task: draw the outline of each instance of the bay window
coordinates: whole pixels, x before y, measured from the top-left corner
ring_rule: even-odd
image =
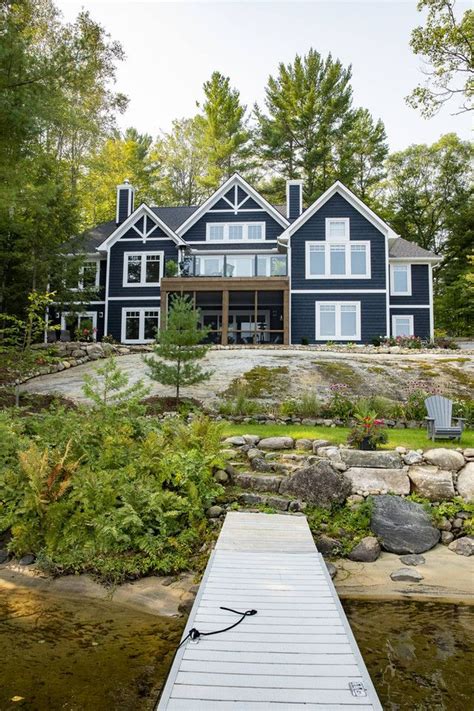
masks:
[[[124,258],[123,286],[154,286],[159,285],[163,275],[164,261],[164,256],[163,252],[125,252]]]
[[[306,279],[315,278],[319,279],[338,278],[370,278],[370,241],[332,242],[320,241],[318,242],[306,242]]]
[[[412,292],[411,283],[411,264],[395,264],[390,264],[390,291],[391,295],[404,295],[411,296]]]
[[[360,302],[316,302],[316,326],[315,330],[316,336],[316,340],[345,340],[356,341],[361,339]]]

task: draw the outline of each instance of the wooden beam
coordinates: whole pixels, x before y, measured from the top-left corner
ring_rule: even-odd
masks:
[[[257,329],[258,306],[258,292],[259,291],[255,290],[254,295],[254,334],[253,339],[254,345],[257,341],[256,337]]]
[[[281,291],[289,288],[289,277],[233,277],[229,278],[221,277],[168,277],[161,280],[161,289],[170,292],[174,291],[178,292],[225,291],[223,290],[235,291],[254,291],[255,289],[263,291]]]
[[[228,345],[228,330],[229,308],[229,292],[227,289],[222,291],[222,332],[221,341],[222,345]]]
[[[165,330],[167,322],[168,300],[168,292],[163,290],[161,287],[160,294],[161,292],[160,313],[160,330]]]

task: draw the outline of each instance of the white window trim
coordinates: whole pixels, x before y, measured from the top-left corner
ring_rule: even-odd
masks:
[[[394,262],[390,264],[390,296],[412,296],[412,279],[411,264]],[[407,291],[402,292],[394,290],[395,281],[394,278],[394,271],[395,267],[405,267],[407,270]]]
[[[345,241],[350,239],[350,218],[338,218],[333,217],[325,219],[325,237],[327,241],[334,242]],[[345,233],[344,237],[338,237],[330,235],[330,225],[334,222],[343,222],[345,225]]]
[[[264,222],[252,221],[254,222],[206,222],[206,242],[211,242],[217,244],[225,242],[236,243],[249,242],[262,243],[265,239],[266,233],[265,229],[267,224]],[[229,239],[229,226],[239,226],[243,228],[243,236],[241,240],[237,240]],[[257,240],[248,238],[248,230],[249,226],[261,226],[262,238]],[[223,227],[224,229],[224,236],[222,240],[210,239],[210,232],[211,228],[216,226]]]
[[[320,341],[348,341],[352,342],[361,340],[361,302],[357,301],[315,301],[315,340]],[[320,309],[321,305],[330,305],[336,307],[336,335],[329,337],[320,333]],[[341,311],[340,307],[344,305],[356,306],[356,336],[341,336]]]
[[[123,281],[122,286],[126,288],[135,287],[155,287],[160,285],[164,272],[164,251],[129,251],[124,252],[123,263]],[[146,256],[160,256],[160,276],[158,282],[145,282],[146,274]],[[127,279],[128,277],[128,256],[141,256],[140,282],[128,283]]]
[[[158,331],[160,327],[161,316],[160,307],[154,306],[138,307],[129,306],[122,308],[121,327],[121,342],[125,344],[132,344],[149,343],[154,342],[155,339],[144,339],[144,331],[145,311],[158,311]],[[126,339],[126,316],[127,312],[139,312],[139,339]]]
[[[74,314],[74,312],[67,311],[61,313],[61,330],[67,330],[66,317],[71,315],[76,315],[77,321],[77,326],[79,323],[79,317],[84,317],[92,319],[92,329],[93,327],[92,339],[95,341],[97,337],[97,321],[98,315],[97,311],[88,311],[78,312]]]
[[[414,316],[409,314],[405,315],[406,314],[393,314],[392,317],[392,337],[395,337],[396,323],[397,319],[409,320],[409,326],[410,332],[408,336],[414,336]]]
[[[305,277],[307,280],[350,279],[371,279],[371,245],[370,241],[355,241],[341,240],[340,242],[334,241],[320,241],[307,241],[305,247]],[[351,267],[350,252],[350,246],[365,245],[366,249],[366,274],[353,274],[349,273],[336,275],[329,272],[330,268],[330,248],[336,244],[343,244],[346,248],[345,252],[346,256],[346,267]],[[325,260],[325,273],[316,275],[310,272],[310,250],[312,245],[324,246]]]

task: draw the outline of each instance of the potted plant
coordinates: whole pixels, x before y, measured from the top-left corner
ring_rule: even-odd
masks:
[[[358,409],[354,413],[355,423],[348,436],[348,443],[353,446],[361,450],[372,451],[376,450],[378,444],[386,443],[388,439],[383,418],[379,419],[374,411]]]

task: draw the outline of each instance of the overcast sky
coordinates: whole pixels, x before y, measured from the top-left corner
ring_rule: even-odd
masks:
[[[93,18],[105,26],[113,38],[120,41],[126,53],[126,60],[119,66],[117,88],[130,98],[129,109],[118,119],[121,127],[134,126],[140,131],[156,135],[160,129],[168,130],[173,119],[193,115],[202,96],[202,85],[215,69],[230,77],[232,85],[239,89],[243,102],[250,106],[263,100],[265,85],[269,74],[275,74],[279,62],[290,62],[296,54],[305,54],[311,46],[324,55],[330,52],[353,70],[354,104],[368,108],[375,117],[384,120],[391,150],[403,149],[411,143],[434,142],[444,133],[454,131],[464,138],[469,136],[471,121],[467,115],[454,116],[455,105],[445,108],[434,118],[426,120],[415,110],[406,105],[404,98],[421,80],[421,60],[413,55],[409,46],[410,30],[422,21],[422,16],[416,9],[416,0],[397,1],[379,0],[368,2],[333,0],[329,2],[274,2],[269,0],[242,2],[164,2],[160,0],[117,2],[113,0],[55,0],[67,20],[73,20],[82,7],[90,11]],[[458,12],[464,11],[469,4],[457,1]]]

